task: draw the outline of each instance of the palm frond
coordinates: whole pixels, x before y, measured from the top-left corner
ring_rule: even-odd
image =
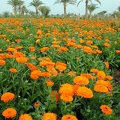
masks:
[[[77,8],[79,5],[83,0],[80,0],[77,4]]]
[[[99,0],[95,0],[100,4],[101,6],[101,2]]]

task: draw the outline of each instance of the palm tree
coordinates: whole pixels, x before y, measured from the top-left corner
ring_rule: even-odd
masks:
[[[28,10],[24,4],[21,8],[21,13],[23,16],[25,12],[27,16]]]
[[[64,19],[66,16],[66,9],[67,3],[70,4],[71,4],[75,5],[76,1],[77,0],[58,0],[53,4],[62,3],[63,3],[64,9]]]
[[[95,9],[100,8],[95,5],[97,4],[90,4],[89,6],[88,4],[88,8],[90,15],[90,20],[92,17],[92,13]]]
[[[40,5],[39,10],[42,14],[42,15],[44,18],[47,17],[50,11],[50,8],[46,6],[41,6]]]
[[[120,12],[120,6],[117,8],[118,12]]]
[[[20,0],[18,0],[18,4],[19,16],[21,11],[21,7],[24,3],[24,1]]]
[[[19,0],[8,0],[8,4],[10,4],[13,8],[14,13],[16,17],[17,11],[17,6],[19,5],[19,1],[18,3]]]
[[[88,19],[88,5],[89,1],[92,3],[92,0],[86,0],[85,1],[85,18]],[[101,5],[101,2],[98,0],[94,0],[97,2]],[[77,7],[80,3],[81,2],[84,0],[80,0],[77,5]]]
[[[38,0],[32,0],[34,1],[30,2],[30,6],[34,6],[36,10],[36,17],[38,14],[38,7],[43,4],[42,1]]]
[[[99,11],[98,16],[100,18],[104,18],[106,13],[108,12],[104,10],[100,12]]]

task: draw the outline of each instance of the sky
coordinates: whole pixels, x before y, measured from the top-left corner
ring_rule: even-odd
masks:
[[[93,14],[95,14],[104,10],[107,11],[108,15],[110,13],[114,13],[112,12],[117,11],[118,6],[120,6],[120,0],[99,0],[101,1],[101,5],[100,5],[94,0],[92,0],[92,1],[95,5],[96,3],[99,8],[94,11]],[[58,4],[54,4],[56,0],[41,0],[44,4],[44,5],[49,7],[51,9],[50,14],[63,14],[63,5],[62,3]],[[67,7],[67,13],[71,13],[83,15],[85,14],[85,0],[82,0],[84,1],[80,3],[78,7],[76,6],[78,5],[74,5],[68,4]],[[11,5],[7,4],[8,0],[1,0],[0,7],[0,13],[2,13],[6,11],[12,12],[13,14],[13,9]],[[24,0],[25,2],[25,4],[28,10],[33,11],[35,12],[35,8],[33,6],[29,6],[29,3],[33,1],[31,0]],[[78,2],[80,0],[77,0],[77,4]]]

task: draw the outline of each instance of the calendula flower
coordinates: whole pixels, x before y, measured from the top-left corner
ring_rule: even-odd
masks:
[[[6,51],[11,52],[15,52],[17,50],[14,48],[10,47],[6,49],[8,50]]]
[[[51,80],[47,80],[46,83],[47,86],[53,86],[54,84],[55,83]]]
[[[89,70],[91,71],[89,72],[96,73],[100,70],[93,68]]]
[[[86,46],[85,45],[83,49],[85,53],[92,53],[93,51],[90,47]]]
[[[68,114],[63,116],[62,116],[61,120],[78,120],[76,116]]]
[[[34,107],[39,107],[40,106],[40,102],[35,102],[34,105]]]
[[[68,94],[61,94],[60,97],[60,99],[66,102],[72,102],[73,100],[73,96],[72,96]]]
[[[109,69],[109,62],[108,61],[104,62],[104,63],[106,67],[106,69]]]
[[[0,59],[0,66],[7,64],[6,63],[4,60]]]
[[[6,103],[14,99],[15,97],[15,95],[14,94],[10,92],[8,92],[4,93],[1,97],[1,101],[5,102]]]
[[[59,94],[65,94],[73,96],[74,94],[73,87],[74,86],[68,83],[64,83],[66,84],[62,84],[59,90]]]
[[[44,47],[40,49],[41,52],[45,52],[50,49],[49,48],[49,47]]]
[[[13,53],[13,55],[15,58],[18,57],[25,57],[25,54],[21,52],[17,52],[17,51]]]
[[[10,68],[9,71],[12,73],[16,73],[17,71],[18,70],[14,68]]]
[[[88,78],[87,78],[83,76],[76,76],[73,80],[74,83],[80,85],[87,85],[89,82]]]
[[[98,79],[104,80],[106,77],[106,75],[104,71],[98,71],[97,73]]]
[[[103,113],[107,115],[108,115],[112,114],[112,110],[109,106],[105,105],[101,105],[100,108]]]
[[[13,118],[16,116],[17,112],[14,108],[9,108],[5,109],[2,113],[2,114],[6,119]]]
[[[17,57],[16,60],[18,63],[26,63],[28,60],[28,58],[26,57]]]
[[[33,80],[37,80],[41,74],[41,71],[39,70],[35,70],[31,72],[30,76]]]
[[[43,120],[57,120],[57,115],[54,113],[46,113],[42,116]]]
[[[108,88],[104,85],[100,84],[98,84],[94,86],[94,90],[97,92],[107,93],[108,92]]]
[[[35,47],[34,46],[30,46],[29,49],[30,52],[35,52]]]
[[[108,75],[106,77],[107,80],[112,80],[114,78],[112,76]]]
[[[21,114],[18,120],[33,120],[32,117],[28,114]]]
[[[62,71],[66,69],[66,64],[62,62],[56,62],[56,66],[55,64],[56,69],[61,70]]]
[[[26,64],[28,68],[32,71],[36,70],[38,68],[36,66],[29,62],[26,63]]]
[[[79,96],[86,98],[92,98],[93,97],[93,93],[91,89],[83,86],[84,87],[79,87],[76,92],[76,95]]]

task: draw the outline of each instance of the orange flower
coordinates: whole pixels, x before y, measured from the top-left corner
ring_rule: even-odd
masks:
[[[85,45],[83,49],[85,53],[92,53],[93,51],[90,47],[86,46]]]
[[[47,80],[46,83],[47,86],[53,86],[54,84],[55,83],[51,80]]]
[[[73,90],[75,95],[78,95],[76,93],[78,92],[76,92],[80,86],[75,84],[74,86],[73,84]]]
[[[66,102],[72,102],[73,100],[73,96],[72,96],[68,94],[64,94],[64,93],[60,95],[60,99]]]
[[[16,73],[17,71],[18,70],[14,68],[10,68],[9,71],[12,73]]]
[[[68,115],[64,115],[61,119],[62,120],[79,120],[75,117],[77,116],[66,114]]]
[[[90,72],[95,73],[96,73],[100,70],[92,68],[90,71]]]
[[[28,114],[21,114],[18,120],[33,120],[32,117]]]
[[[94,90],[97,92],[107,93],[108,92],[108,88],[104,85],[100,85],[102,84],[98,85],[98,84],[94,86]]]
[[[120,50],[116,50],[116,53],[119,54],[120,54]]]
[[[93,41],[89,40],[87,40],[86,45],[89,45],[93,44]]]
[[[28,58],[24,57],[17,57],[16,60],[18,63],[26,63],[28,60]]]
[[[42,115],[43,120],[57,120],[57,115],[54,113],[44,113],[43,117]]]
[[[86,98],[92,98],[93,97],[93,93],[91,89],[88,88],[83,86],[84,87],[79,87],[76,92],[76,95],[79,96]]]
[[[41,71],[37,70],[35,70],[31,72],[30,76],[33,80],[37,80],[39,77],[40,75],[41,77]]]
[[[56,62],[56,69],[61,70],[62,71],[66,69],[66,64],[61,62]]]
[[[42,32],[39,28],[36,33],[37,35],[41,35],[42,33]]]
[[[36,66],[29,62],[26,63],[26,64],[28,68],[32,71],[36,70],[38,68]]]
[[[49,47],[44,47],[40,49],[41,52],[45,52],[50,49],[49,48]]]
[[[107,80],[112,80],[114,78],[112,76],[108,75],[106,77]]]
[[[35,47],[34,46],[30,46],[29,49],[30,52],[35,52]]]
[[[96,51],[98,54],[102,54],[102,51],[101,50],[97,50]]]
[[[104,62],[104,63],[106,67],[106,69],[109,69],[109,62],[108,61]]]
[[[110,47],[110,44],[108,43],[104,43],[105,48],[106,47]]]
[[[7,51],[10,52],[15,52],[17,50],[14,48],[9,48],[11,47],[7,48]]]
[[[97,73],[98,79],[100,79],[104,80],[106,76],[106,75],[104,71],[98,71]]]
[[[73,87],[74,86],[68,83],[64,83],[66,84],[62,84],[59,90],[59,94],[65,94],[73,96],[74,94]]]
[[[41,72],[41,75],[39,76],[46,77],[47,78],[51,76],[52,75],[48,72]]]
[[[40,106],[40,102],[35,102],[34,105],[34,107],[39,107]]]
[[[2,113],[2,114],[6,119],[13,118],[16,116],[17,112],[14,108],[9,108],[5,109]]]
[[[75,84],[80,85],[87,85],[89,82],[88,78],[87,78],[83,76],[76,76],[73,80]]]
[[[24,56],[26,55],[21,52],[14,52],[13,55],[15,58],[18,57],[26,57]]]
[[[14,94],[10,92],[8,92],[4,93],[1,97],[1,101],[5,102],[6,103],[14,99],[15,97],[15,95]]]
[[[101,105],[100,108],[103,113],[107,115],[108,115],[112,114],[112,110],[109,106],[105,105]]]
[[[83,76],[89,79],[89,78],[93,78],[93,76],[91,74],[87,73],[82,73],[84,74],[80,74],[80,76]]]
[[[4,60],[0,59],[0,66],[7,64],[6,63]]]

